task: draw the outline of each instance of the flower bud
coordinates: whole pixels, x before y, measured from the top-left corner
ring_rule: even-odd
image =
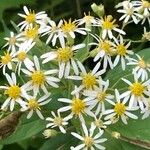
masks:
[[[115,139],[119,139],[121,135],[119,132],[115,132],[115,131],[111,133],[112,137],[117,138]]]
[[[97,6],[94,2],[91,6],[92,9],[94,13],[96,13],[99,17],[103,17],[105,13],[104,8],[104,6],[102,4],[98,5]]]
[[[48,129],[44,130],[45,131],[41,134],[43,134],[45,138],[49,138],[57,135],[57,131],[52,129]]]

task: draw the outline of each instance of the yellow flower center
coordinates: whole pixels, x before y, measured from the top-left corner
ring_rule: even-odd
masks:
[[[28,102],[28,107],[31,109],[36,110],[34,109],[39,109],[39,105],[36,99],[30,99]]]
[[[97,94],[97,98],[99,102],[104,102],[105,101],[106,93],[107,92],[100,92]]]
[[[35,39],[38,35],[38,27],[33,27],[35,28],[30,28],[25,31],[25,34],[28,39]]]
[[[32,12],[31,13],[31,9],[29,15],[26,16],[25,20],[29,23],[34,23],[36,20],[36,16],[34,11]]]
[[[45,76],[43,72],[41,71],[35,71],[31,76],[33,83],[34,84],[40,85],[44,84],[45,80]]]
[[[132,8],[127,10],[127,15],[132,16],[134,12]]]
[[[85,75],[84,74],[82,81],[83,86],[84,85],[86,89],[90,89],[94,87],[94,85],[96,85],[97,84],[96,77],[90,73],[89,73]]]
[[[137,82],[134,82],[136,83],[132,83],[134,84],[129,87],[129,88],[133,95],[134,94],[136,96],[142,96],[143,92],[144,92],[144,88],[145,88],[141,83]]]
[[[103,127],[103,121],[100,119],[96,119],[94,123],[96,126],[96,127],[101,128]]]
[[[125,105],[122,103],[116,103],[114,109],[114,110],[118,116],[120,116],[124,114],[126,109]]]
[[[147,1],[143,0],[142,2],[142,6],[145,8],[149,8],[150,7],[150,3]]]
[[[73,52],[70,47],[67,47],[63,48],[59,48],[57,52],[57,57],[59,62],[66,62],[70,60],[73,56]]]
[[[10,52],[6,52],[5,54],[4,52],[4,56],[1,56],[1,61],[3,65],[5,65],[9,63],[10,61],[11,63],[12,58],[9,53]]]
[[[24,61],[24,60],[26,57],[26,53],[23,51],[22,51],[18,53],[17,57],[19,61]]]
[[[74,31],[77,27],[74,21],[72,23],[71,20],[70,18],[68,22],[66,21],[64,21],[64,25],[61,26],[63,27],[61,27],[64,32],[67,32]]]
[[[138,65],[139,67],[145,69],[147,66],[146,62],[142,59],[140,61],[139,59]]]
[[[117,49],[117,51],[118,55],[125,56],[126,54],[126,48],[123,44],[119,44],[121,45],[118,45],[116,49]]]
[[[115,27],[117,27],[117,24],[113,24],[117,21],[114,19],[113,21],[113,17],[110,15],[108,15],[108,16],[104,18],[102,25],[102,28],[107,30],[111,30]]]
[[[10,45],[15,45],[16,41],[16,37],[14,36],[15,37],[10,37],[9,42]]]
[[[54,125],[58,126],[62,125],[62,123],[63,119],[60,117],[55,117],[54,120]]]
[[[94,143],[94,142],[93,138],[92,138],[88,136],[87,135],[84,139],[84,142],[87,148],[88,146],[88,148],[91,147]]]
[[[16,99],[20,97],[21,91],[20,87],[16,85],[12,85],[14,86],[10,86],[9,89],[8,88],[5,92],[6,95],[7,93],[9,97],[15,100]]]
[[[72,112],[76,115],[79,115],[80,113],[84,113],[85,106],[86,108],[85,102],[80,99],[76,98],[74,98],[72,104],[71,103],[72,108]]]

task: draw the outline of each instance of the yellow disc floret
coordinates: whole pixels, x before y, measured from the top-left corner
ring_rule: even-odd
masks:
[[[31,76],[33,84],[41,85],[44,84],[45,80],[45,76],[43,72],[41,71],[35,71]]]
[[[98,92],[97,97],[98,101],[100,102],[104,102],[105,101],[106,93],[107,92]]]
[[[124,114],[126,110],[126,108],[124,104],[122,103],[116,103],[114,109],[114,110],[118,116],[120,116]]]
[[[28,40],[29,39],[35,39],[38,35],[38,27],[36,26],[37,27],[27,29],[25,32],[25,34]]]
[[[29,23],[34,23],[36,20],[36,16],[34,11],[32,12],[31,13],[31,9],[29,15],[26,16],[25,20]]]
[[[9,64],[7,63],[11,62],[12,58],[10,54],[8,53],[10,52],[6,52],[5,54],[4,52],[4,56],[1,56],[1,63],[4,65]]]
[[[19,61],[24,61],[26,57],[26,53],[23,51],[22,51],[18,53],[17,57]]]
[[[123,44],[119,44],[116,48],[117,52],[118,55],[125,56],[126,54],[126,48]]]
[[[142,59],[138,61],[138,66],[141,68],[145,69],[147,66],[146,62]]]
[[[15,45],[16,41],[16,37],[14,36],[15,37],[10,37],[9,41],[8,41],[10,45]]]
[[[84,85],[86,89],[91,89],[92,88],[97,84],[96,77],[90,73],[89,73],[85,75],[84,74],[82,81],[83,86]]]
[[[63,48],[59,48],[57,52],[57,58],[59,62],[66,62],[70,60],[73,56],[73,52],[70,47],[67,47]]]
[[[39,109],[40,108],[38,103],[36,99],[31,99],[28,101],[28,105],[29,109],[34,109],[32,110]]]
[[[87,135],[84,139],[84,144],[85,142],[86,147],[90,148],[94,143],[94,142],[93,138],[92,138],[88,136]]]
[[[63,121],[64,120],[60,117],[55,117],[53,123],[54,121],[54,125],[59,126],[61,126]]]
[[[150,8],[150,3],[147,1],[146,0],[142,0],[142,4],[143,8]]]
[[[16,85],[13,85],[9,87],[5,92],[5,94],[6,94],[11,98],[15,100],[16,99],[20,97],[21,91],[20,87]]]
[[[75,115],[79,115],[80,113],[84,113],[85,106],[86,108],[85,102],[80,99],[76,98],[75,98],[71,101],[73,101],[71,105],[72,107],[72,111]]]
[[[140,82],[136,82],[132,84],[129,88],[133,95],[134,94],[136,96],[142,96],[143,93],[145,88]]]

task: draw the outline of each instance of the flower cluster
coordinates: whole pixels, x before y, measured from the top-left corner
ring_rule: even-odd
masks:
[[[82,142],[77,146],[71,146],[71,150],[90,149],[92,150],[97,149],[103,150],[106,148],[100,144],[108,140],[105,138],[101,138],[107,126],[116,123],[120,120],[125,124],[127,124],[128,119],[138,119],[138,116],[134,113],[138,110],[143,114],[142,119],[149,117],[150,113],[150,78],[149,80],[150,65],[142,56],[135,54],[132,48],[132,42],[125,40],[126,31],[124,31],[124,27],[131,22],[138,24],[141,20],[143,25],[147,19],[150,25],[150,3],[145,0],[139,1],[126,1],[119,3],[116,7],[118,12],[123,14],[119,20],[123,20],[123,28],[117,24],[117,20],[110,15],[103,16],[96,18],[90,15],[86,15],[82,18],[74,21],[70,20],[61,20],[57,23],[49,18],[47,14],[43,11],[38,13],[28,9],[25,5],[23,8],[25,14],[17,14],[24,19],[17,25],[20,29],[19,33],[10,32],[10,36],[4,39],[8,42],[2,47],[6,49],[0,59],[0,66],[8,82],[5,86],[1,85],[0,89],[4,90],[4,96],[6,99],[0,109],[4,111],[10,109],[10,111],[17,110],[28,112],[27,118],[30,119],[34,112],[43,120],[46,116],[47,128],[58,128],[62,133],[66,133],[69,126],[74,125],[71,120],[78,122],[82,128],[77,130],[77,132],[70,132],[73,136]],[[108,70],[114,69],[117,65],[121,65],[122,71],[126,70],[130,65],[133,68],[131,73],[134,80],[127,79],[126,77],[121,78],[122,82],[127,88],[123,91],[119,91],[119,89],[110,87],[111,79],[104,78]],[[51,116],[47,117],[44,111],[45,109],[43,105],[49,105],[53,99],[52,92],[58,90],[62,96],[58,98],[58,102],[62,107],[57,110],[54,105],[51,111]],[[85,59],[92,56],[95,66],[92,70],[85,66],[82,59],[79,58],[83,51],[88,53]],[[77,37],[81,35],[85,37],[91,37],[93,41],[83,42],[75,44]],[[94,33],[92,28],[97,28],[101,33]],[[47,38],[46,42],[42,41],[43,36]],[[68,94],[63,94],[64,91]],[[81,136],[82,129],[83,131]]]

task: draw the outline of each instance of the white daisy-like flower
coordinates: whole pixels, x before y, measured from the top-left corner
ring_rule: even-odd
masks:
[[[83,150],[81,149],[88,150],[105,150],[105,147],[100,144],[104,142],[108,139],[104,138],[101,138],[101,137],[104,132],[105,131],[101,130],[97,133],[95,132],[96,126],[92,123],[90,128],[88,132],[88,129],[84,123],[82,123],[82,127],[84,134],[82,137],[80,134],[73,132],[71,134],[78,139],[81,140],[82,144],[79,145],[75,147],[71,147],[71,150]]]
[[[141,112],[143,114],[142,119],[145,119],[149,117],[150,115],[150,98],[148,98],[147,101],[148,104],[147,105]]]
[[[124,105],[128,102],[129,96],[125,97],[122,101],[121,98],[121,96],[116,88],[115,91],[116,103],[115,103],[112,101],[110,101],[110,104],[112,104],[114,108],[113,109],[109,109],[104,112],[104,115],[108,115],[103,119],[107,120],[110,119],[114,117],[119,118],[117,119],[121,118],[122,122],[125,124],[127,124],[127,120],[129,117],[133,119],[137,119],[139,118],[135,115],[131,113],[130,112],[130,111],[134,111],[138,109],[138,107],[130,108],[128,106]]]
[[[0,89],[4,89],[5,90],[4,94],[7,95],[8,95],[8,97],[2,105],[1,108],[2,110],[8,107],[9,104],[10,106],[10,111],[14,111],[13,110],[16,102],[17,103],[23,108],[26,108],[26,104],[23,100],[23,99],[26,95],[26,90],[24,86],[24,85],[20,87],[17,83],[16,77],[15,73],[12,73],[10,77],[6,72],[5,76],[9,84],[8,86],[0,86]]]
[[[94,123],[94,124],[99,130],[107,128],[107,126],[111,124],[113,122],[110,120],[106,120],[106,122],[103,118],[102,120],[103,116],[103,115],[101,112],[98,118],[95,114],[94,119],[95,119],[93,123]]]
[[[83,93],[83,95],[90,97],[92,97],[93,101],[92,99],[93,104],[90,107],[90,109],[92,109],[96,107],[95,114],[97,115],[101,112],[103,113],[105,110],[105,104],[107,100],[108,102],[114,99],[114,98],[115,97],[107,92],[109,85],[109,80],[108,80],[105,82],[101,80],[100,79],[99,86],[95,86],[93,90],[92,91],[90,90],[85,90]]]
[[[69,121],[72,117],[73,116],[68,116],[63,118],[62,116],[61,118],[60,112],[57,112],[57,116],[52,110],[51,113],[54,118],[49,117],[45,119],[47,120],[45,121],[47,121],[51,122],[47,124],[46,127],[46,128],[51,127],[51,128],[58,127],[61,132],[65,134],[66,132],[65,128],[63,127],[67,125],[68,125],[68,119]]]
[[[123,9],[116,10],[118,11],[116,12],[123,13],[123,17],[122,15],[121,18],[118,20],[124,20],[124,23],[129,23],[127,22],[132,21],[136,24],[144,17],[138,13],[132,2],[128,1],[126,1],[121,3],[123,4],[118,7],[123,6]]]
[[[57,51],[48,52],[48,53],[42,55],[41,58],[45,58],[44,59],[42,63],[47,63],[49,61],[53,60],[57,60],[59,65],[59,78],[66,77],[69,75],[71,67],[72,65],[72,68],[75,74],[78,75],[79,73],[78,66],[74,58],[74,53],[78,50],[86,46],[84,45],[86,44],[77,44],[79,45],[71,46],[72,47],[63,45],[63,47],[58,48]]]
[[[117,24],[115,24],[116,20],[114,19],[113,18],[111,15],[107,15],[109,16],[105,16],[105,18],[100,19],[99,25],[102,29],[102,39],[105,39],[107,36],[107,34],[110,39],[115,38],[115,35],[114,37],[112,31],[115,31],[119,33],[120,34],[126,35],[124,34],[126,34],[123,30],[119,29]]]
[[[64,20],[64,21],[61,27],[62,31],[66,36],[67,38],[68,35],[74,39],[75,37],[75,32],[83,35],[86,35],[89,30],[90,32],[90,29],[86,28],[84,28],[78,27],[78,25],[76,21],[71,21],[71,20],[70,18],[68,22]]]
[[[114,68],[119,62],[120,61],[121,61],[121,65],[123,70],[125,70],[126,64],[126,60],[129,60],[130,59],[130,55],[132,55],[135,53],[133,51],[129,50],[128,49],[131,43],[132,42],[128,42],[125,46],[124,40],[123,42],[123,38],[120,34],[120,39],[119,40],[115,39],[114,39],[116,43],[115,50],[116,48],[116,57],[114,61]]]
[[[65,112],[70,110],[71,112],[67,117],[71,118],[70,117],[70,116],[72,117],[74,116],[79,118],[81,122],[85,122],[83,115],[88,115],[92,117],[95,115],[90,111],[91,110],[87,107],[90,105],[91,105],[91,98],[86,98],[82,99],[79,97],[79,93],[76,93],[73,97],[72,99],[64,98],[59,98],[58,101],[65,103],[69,104],[68,105],[63,107],[59,109],[58,108],[58,112]]]
[[[41,106],[48,104],[51,100],[49,97],[50,95],[50,93],[48,93],[43,96],[39,98],[37,98],[37,95],[32,95],[34,96],[28,95],[26,93],[25,99],[26,97],[27,102],[26,100],[26,106],[28,107],[24,108],[26,109],[22,108],[21,111],[29,111],[28,116],[27,114],[27,119],[31,118],[31,117],[35,111],[36,113],[39,117],[39,118],[44,119],[44,118],[41,112]]]
[[[23,64],[27,67],[25,68],[29,68],[29,70],[33,70],[34,63],[28,58],[27,53],[31,50],[29,49],[33,49],[32,48],[35,44],[35,42],[33,42],[33,44],[32,42],[30,46],[29,46],[24,43],[20,44],[19,49],[18,51],[14,53],[14,58],[15,56],[14,61],[14,62],[18,63],[16,65],[16,70],[20,76],[20,72],[22,64]]]
[[[47,35],[48,35],[48,37],[46,41],[46,45],[47,44],[51,41],[52,42],[52,46],[55,46],[56,44],[57,38],[59,39],[61,46],[64,45],[65,41],[64,40],[64,33],[63,35],[61,27],[63,23],[63,20],[61,20],[58,22],[58,26],[53,20],[48,20],[48,23],[44,30],[44,34],[43,32],[42,36]]]
[[[94,58],[94,62],[98,61],[100,59],[101,62],[103,58],[103,67],[105,70],[108,66],[109,65],[112,70],[113,68],[113,63],[111,59],[111,58],[115,53],[115,48],[114,50],[115,44],[109,40],[105,39],[106,40],[101,39],[98,35],[92,35],[96,40],[98,43],[91,43],[88,45],[93,45],[97,46],[96,48],[97,52],[96,56]]]
[[[28,69],[32,69],[28,67],[27,69],[22,69],[23,73],[25,73],[29,78],[30,76],[30,81],[28,81],[25,85],[27,88],[27,90],[32,90],[33,88],[34,94],[35,95],[37,95],[39,92],[40,87],[42,89],[44,93],[48,93],[46,86],[49,85],[56,88],[60,87],[55,83],[58,83],[60,80],[57,78],[50,75],[52,75],[58,73],[58,70],[57,69],[53,69],[46,71],[42,70],[40,66],[39,60],[36,55],[35,57],[34,55],[34,62],[35,68],[34,68],[31,70]]]
[[[19,47],[20,43],[21,42],[25,40],[21,37],[22,35],[21,34],[15,35],[14,32],[11,31],[10,33],[10,37],[6,37],[4,38],[7,42],[3,47],[3,48],[8,46],[8,51],[16,52],[16,47]]]
[[[145,61],[140,55],[136,54],[137,58],[138,59],[131,58],[133,59],[129,59],[131,60],[126,64],[128,65],[132,65],[136,67],[133,69],[133,74],[136,74],[139,79],[140,77],[142,81],[144,81],[148,79],[148,74],[150,71],[150,64]]]
[[[134,76],[134,81],[132,84],[129,80],[122,78],[123,81],[129,85],[129,87],[127,91],[122,94],[121,93],[121,97],[129,97],[129,108],[136,107],[137,105],[138,103],[140,108],[142,111],[146,105],[147,107],[147,101],[145,96],[150,96],[150,91],[148,91],[148,87],[150,84],[150,79],[144,82],[138,81],[139,80],[136,74]]]
[[[73,90],[71,94],[74,94],[80,92],[82,90],[90,90],[95,89],[93,88],[99,84],[101,84],[100,81],[102,80],[98,80],[102,77],[99,77],[107,71],[104,69],[103,69],[99,71],[98,71],[100,67],[100,62],[96,64],[96,65],[93,70],[88,72],[88,74],[82,63],[78,61],[77,62],[79,67],[81,71],[80,76],[75,76],[77,75],[71,76],[66,77],[69,79],[80,81],[81,81],[81,85]]]
[[[44,18],[48,17],[46,16],[48,15],[44,13],[46,12],[44,11],[37,13],[35,13],[34,9],[33,11],[28,9],[25,5],[23,8],[23,9],[25,13],[26,14],[21,14],[19,13],[18,15],[25,19],[25,20],[19,23],[18,26],[21,26],[20,30],[23,30],[25,28],[26,29],[31,28],[29,27],[35,24],[35,23],[38,24],[43,25],[44,24],[43,19]]]
[[[12,50],[11,52],[7,51],[3,53],[5,54],[3,55],[1,55],[0,58],[1,59],[0,62],[0,68],[3,68],[3,73],[5,76],[6,71],[6,67],[8,67],[9,70],[12,70],[12,63],[14,60],[14,53]]]

